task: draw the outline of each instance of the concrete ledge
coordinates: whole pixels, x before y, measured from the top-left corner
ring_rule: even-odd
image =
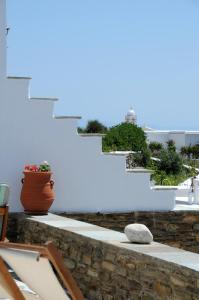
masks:
[[[106,136],[106,134],[92,133],[79,133],[79,136],[84,137],[102,137]]]
[[[53,116],[54,119],[80,119],[83,117],[79,116]]]
[[[96,240],[101,241],[108,243],[113,244],[123,249],[128,249],[128,250],[137,252],[151,256],[155,258],[163,260],[167,262],[171,262],[194,270],[199,271],[199,254],[194,253],[162,244],[153,242],[149,245],[141,245],[133,243],[130,243],[125,234],[98,226],[88,223],[52,214],[48,214],[47,216],[33,216],[26,219],[34,221],[48,225],[57,228],[72,232],[79,235]]]
[[[24,77],[12,76],[8,76],[7,79],[11,79],[24,80],[30,80],[33,78],[29,77]]]
[[[123,232],[125,226],[132,223],[140,223],[145,225],[149,228],[153,235],[155,241],[189,251],[194,252],[199,254],[199,205],[176,205],[172,211],[138,211],[110,213],[89,213],[85,214],[81,213],[62,213],[61,216],[65,216],[69,218],[73,218],[80,221],[84,221],[89,222],[95,225],[102,226],[116,231]]]
[[[168,190],[177,190],[180,188],[177,186],[154,186],[150,188],[157,191]]]
[[[137,152],[129,151],[113,151],[111,152],[104,152],[105,155],[122,156],[128,156],[130,154],[135,153]]]
[[[153,170],[151,170],[143,168],[134,168],[132,169],[126,169],[127,173],[151,173],[149,174],[153,173]]]
[[[44,101],[58,101],[59,99],[58,98],[50,97],[32,97],[28,99],[31,100],[36,101],[34,100],[39,101],[37,100],[41,101],[39,100]]]

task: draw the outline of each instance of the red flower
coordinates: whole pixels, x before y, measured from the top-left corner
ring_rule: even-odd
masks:
[[[40,169],[36,166],[38,165],[25,165],[25,170],[28,171],[36,172]]]

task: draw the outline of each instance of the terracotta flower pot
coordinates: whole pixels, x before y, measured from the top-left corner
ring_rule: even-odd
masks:
[[[24,177],[22,180],[22,186],[21,195],[20,199],[25,211],[25,213],[32,214],[47,214],[49,209],[52,204],[54,200],[54,194],[53,187],[54,183],[51,179],[52,172],[38,172],[24,171]]]

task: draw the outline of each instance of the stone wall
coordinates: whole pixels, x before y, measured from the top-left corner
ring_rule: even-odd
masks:
[[[154,236],[154,240],[158,242],[166,244],[194,252],[199,253],[199,211],[171,211],[169,212],[138,212],[126,213],[104,214],[61,214],[72,218],[87,222],[114,230],[118,231],[123,232],[125,226],[131,223],[141,223],[146,225],[150,229]]]
[[[144,254],[145,246],[141,246],[139,251],[138,245],[129,244],[125,241],[121,242],[107,242],[100,238],[96,239],[91,237],[94,231],[98,232],[105,232],[105,234],[114,235],[114,240],[116,240],[116,236],[123,237],[124,235],[88,224],[83,223],[82,227],[78,223],[74,233],[75,224],[69,224],[69,219],[56,216],[55,222],[48,220],[48,217],[42,217],[40,221],[29,219],[23,215],[15,214],[10,219],[10,223],[9,231],[12,230],[10,237],[20,242],[42,244],[51,239],[61,251],[64,257],[66,265],[69,267],[87,299],[94,300],[172,300],[199,300],[199,272],[191,268],[187,267],[158,258],[154,255]],[[173,251],[178,255],[188,255],[187,260],[191,262],[190,255],[193,255],[194,262],[197,263],[198,255],[176,249]],[[150,249],[161,252],[161,244],[153,244]],[[163,246],[163,253],[170,251],[171,247]],[[87,230],[89,237],[84,235],[84,230]],[[67,220],[65,226],[63,219]],[[57,229],[58,224],[62,227]],[[82,223],[73,220],[73,222]]]

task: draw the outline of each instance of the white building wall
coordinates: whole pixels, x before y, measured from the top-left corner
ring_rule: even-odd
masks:
[[[166,145],[167,140],[168,142],[168,133],[166,132],[150,131],[145,131],[145,132],[147,139],[148,143],[153,142],[157,142],[162,143],[165,147]]]
[[[179,152],[182,147],[186,146],[199,144],[199,132],[195,131],[196,132],[186,131],[159,131],[154,130],[152,131],[145,131],[145,135],[146,133],[148,143],[153,142],[157,142],[161,143],[165,146],[166,146],[168,141],[171,140],[173,140],[175,142],[176,148]]]
[[[185,143],[186,146],[199,144],[199,133],[198,133],[192,132],[194,133],[188,133],[186,134]]]
[[[6,72],[6,24],[5,11],[6,7],[5,0],[0,0],[0,78],[5,78]]]
[[[168,135],[168,140],[173,140],[175,143],[176,148],[179,152],[181,148],[185,146],[185,132],[179,132],[181,131],[177,132],[173,131],[172,133],[171,131]]]
[[[55,182],[55,190],[56,198],[52,207],[52,211],[83,212],[106,212],[140,210],[168,210],[173,209],[175,193],[171,190],[167,191],[155,190],[150,189],[150,174],[142,172],[127,172],[125,168],[125,157],[104,155],[101,148],[101,137],[82,137],[77,134],[77,118],[73,117],[60,118],[60,119],[53,118],[53,113],[54,99],[29,99],[29,78],[9,78],[5,79],[1,75],[0,80],[0,126],[1,130],[0,143],[0,182],[4,182],[9,184],[11,189],[10,200],[10,207],[11,211],[21,211],[20,196],[22,172],[25,164],[34,164],[47,160],[51,165]],[[0,14],[1,33],[4,26],[4,15]],[[1,0],[1,9],[5,3]],[[1,54],[3,54],[4,47],[1,47]],[[5,61],[1,60],[4,67]]]

